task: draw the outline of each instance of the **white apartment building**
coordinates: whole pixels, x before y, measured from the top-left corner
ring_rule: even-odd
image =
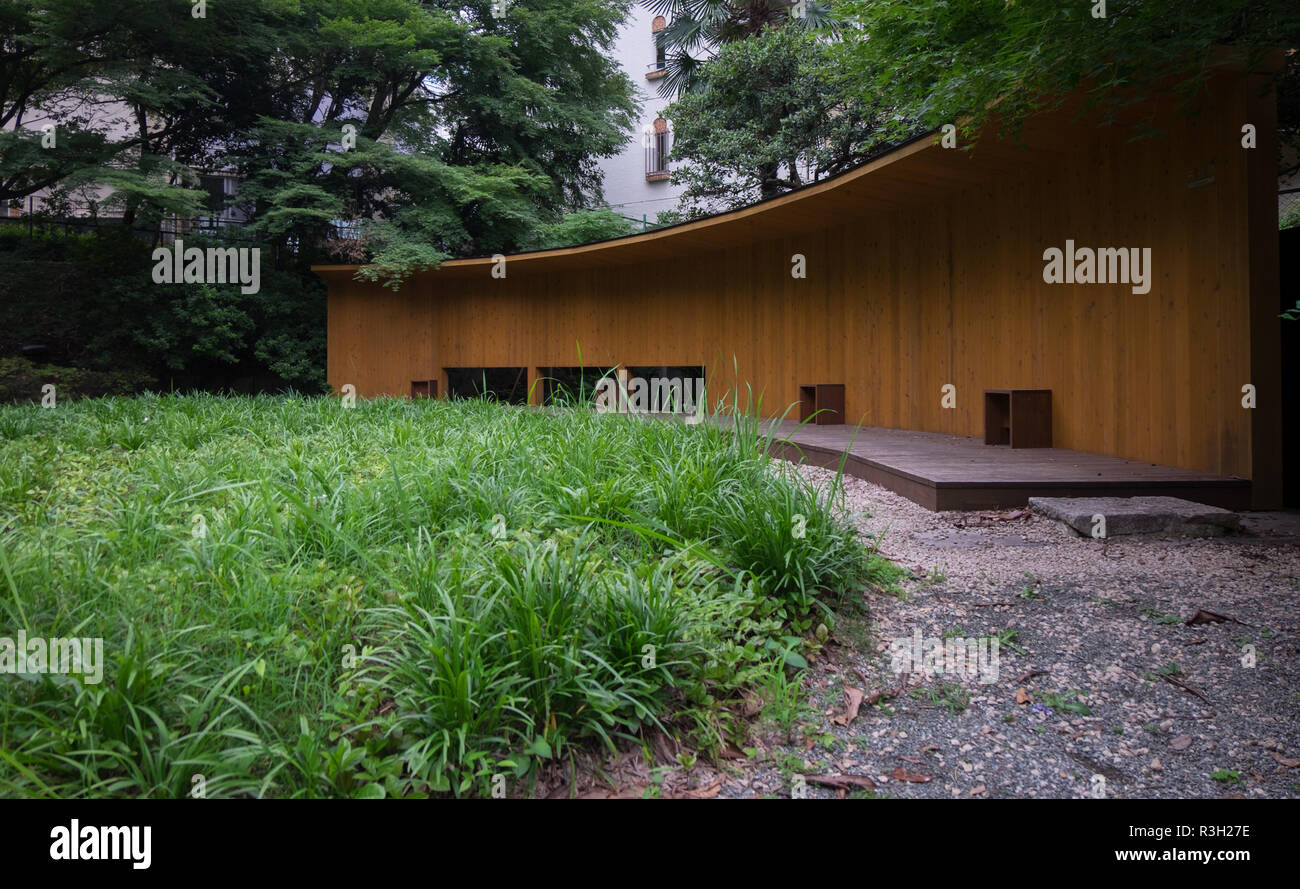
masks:
[[[642,113],[635,131],[629,133],[623,151],[615,156],[601,159],[599,165],[603,172],[605,203],[614,211],[632,219],[654,223],[659,213],[676,208],[681,188],[669,182],[671,166],[670,152],[672,136],[670,124],[661,114],[671,101],[658,95],[658,83],[663,75],[664,59],[657,49],[655,35],[667,24],[663,16],[655,15],[638,3],[633,8],[615,43],[615,57],[637,88]]]

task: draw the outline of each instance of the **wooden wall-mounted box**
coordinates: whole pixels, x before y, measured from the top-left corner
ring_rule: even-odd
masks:
[[[1051,389],[986,389],[984,393],[984,444],[989,445],[1008,445],[1012,448],[1052,448],[1052,414]]]
[[[800,386],[800,422],[811,418],[814,425],[835,425],[844,423],[845,388],[844,384],[813,384]]]

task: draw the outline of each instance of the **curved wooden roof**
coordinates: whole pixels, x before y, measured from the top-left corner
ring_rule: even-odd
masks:
[[[570,247],[507,254],[508,270],[549,271],[643,263],[750,243],[927,202],[1033,164],[1048,162],[1070,148],[1070,136],[1080,124],[1066,122],[1064,109],[1027,122],[1019,142],[988,137],[969,150],[942,148],[937,132],[924,133],[849,171],[743,208],[642,233]],[[495,261],[489,256],[447,260],[439,268],[417,273],[441,278],[484,275]],[[324,276],[354,275],[360,265],[314,265],[312,270]]]
[[[742,245],[940,199],[967,187],[1011,176],[1027,167],[1055,164],[1063,154],[1078,150],[1080,130],[1097,125],[1098,114],[1077,114],[1084,105],[1082,91],[1067,98],[1057,109],[1027,119],[1015,141],[986,134],[971,148],[948,149],[941,146],[938,132],[923,133],[846,172],[748,207],[642,233],[570,247],[507,254],[508,270],[551,271],[642,263]],[[494,261],[491,256],[447,260],[439,267],[416,274],[442,278],[475,276],[489,271]],[[1206,67],[1235,71],[1246,68],[1246,51],[1226,46],[1203,63]],[[360,265],[313,265],[312,270],[325,277],[354,276]],[[1284,61],[1284,52],[1272,50],[1261,70],[1279,70]],[[1120,120],[1138,112],[1132,107],[1119,113]],[[998,129],[992,123],[987,132]]]

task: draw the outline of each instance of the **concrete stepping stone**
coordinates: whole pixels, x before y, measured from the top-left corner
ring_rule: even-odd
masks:
[[[1143,496],[1127,498],[1104,497],[1084,498],[1029,498],[1029,506],[1034,512],[1062,523],[1082,536],[1107,538],[1133,535],[1191,537],[1217,537],[1240,530],[1240,517],[1232,511],[1177,498],[1158,496]],[[1104,516],[1104,534],[1095,534],[1094,529],[1103,526],[1095,519]]]

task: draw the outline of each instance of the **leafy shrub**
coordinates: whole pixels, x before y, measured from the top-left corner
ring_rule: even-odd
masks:
[[[154,382],[148,374],[135,370],[112,371],[97,371],[75,368],[36,364],[24,358],[0,358],[0,402],[9,403],[39,402],[42,397],[42,387],[47,384],[54,384],[56,398],[60,400],[111,395],[127,395],[139,392]]]
[[[780,672],[801,666],[810,620],[826,620],[825,598],[887,576],[891,567],[859,546],[827,495],[773,465],[747,421],[729,429],[604,416],[577,409],[534,411],[475,401],[375,400],[344,411],[333,398],[150,395],[77,401],[50,412],[33,405],[0,407],[0,624],[38,636],[101,637],[107,663],[99,686],[68,676],[25,675],[0,684],[0,794],[60,796],[182,796],[201,773],[208,796],[482,795],[503,775],[522,794],[540,766],[575,751],[638,742],[661,728],[706,752],[743,736],[746,698]],[[797,512],[806,518],[806,537],[791,537],[788,520]]]

